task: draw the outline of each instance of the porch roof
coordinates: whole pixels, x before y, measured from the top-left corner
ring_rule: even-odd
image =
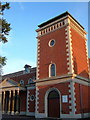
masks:
[[[17,82],[9,78],[7,78],[1,82],[0,85],[0,90],[4,91],[5,90],[9,90],[7,91],[12,90],[25,90],[27,89],[23,86],[19,86],[21,85]]]

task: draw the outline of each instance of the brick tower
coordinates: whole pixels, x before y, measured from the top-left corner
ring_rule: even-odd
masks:
[[[64,13],[43,23],[39,25],[39,29],[36,30],[38,34],[37,39],[38,39],[37,60],[37,70],[36,91],[36,95],[35,116],[38,118],[48,117],[65,118],[77,118],[86,117],[89,112],[88,97],[88,92],[89,84],[88,86],[89,80],[89,72],[88,57],[86,43],[86,33],[83,27],[79,24],[77,20],[76,20],[67,12]]]

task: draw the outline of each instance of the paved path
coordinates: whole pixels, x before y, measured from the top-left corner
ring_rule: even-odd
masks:
[[[30,117],[26,116],[22,116],[14,115],[3,115],[2,118],[3,116],[2,120],[72,120],[72,119],[54,119],[50,118],[52,119],[45,118],[37,119],[33,117],[28,116]],[[86,118],[84,119],[77,119],[80,120],[90,120],[90,118]],[[74,118],[73,120],[76,120]]]
[[[42,118],[41,119],[37,118],[37,119],[35,117],[25,116],[12,115],[3,115],[2,118],[2,120],[60,120],[62,119],[54,119]]]

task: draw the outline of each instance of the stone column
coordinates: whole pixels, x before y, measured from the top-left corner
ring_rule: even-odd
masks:
[[[8,110],[9,115],[11,111],[10,107],[11,109],[11,91],[9,91],[9,98],[8,109]]]
[[[13,91],[12,102],[12,114],[14,114],[14,109],[15,97],[15,90]]]
[[[16,101],[16,114],[19,114],[19,90],[17,90],[17,94]]]
[[[5,100],[6,98],[5,103],[5,112],[8,113],[8,108],[9,96],[9,91],[6,91],[6,96]]]
[[[5,110],[5,93],[7,92],[3,91],[3,95],[2,102],[2,111],[4,114]]]
[[[2,113],[2,91],[0,89],[0,117]]]

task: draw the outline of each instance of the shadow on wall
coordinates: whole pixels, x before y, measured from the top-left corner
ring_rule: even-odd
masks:
[[[79,69],[76,58],[74,56],[74,70],[75,74],[79,75],[80,76],[85,78],[89,78],[89,73],[85,70],[83,70],[83,71],[79,73],[79,70],[77,69]]]
[[[80,95],[81,95],[81,98],[80,99],[82,99],[82,104],[83,104],[84,101],[84,99],[83,99],[87,93],[88,94],[88,97],[87,98],[88,98],[87,101],[88,102],[88,108],[86,108],[82,105],[82,111],[80,112],[85,113],[87,111],[87,112],[90,112],[90,86],[88,86],[87,91],[86,88],[84,88],[85,87],[79,84],[80,85]],[[75,74],[76,74],[82,77],[89,79],[89,72],[86,71],[86,70],[84,70],[82,72],[79,72],[79,67],[77,63],[77,61],[76,58],[74,57],[74,72],[75,72]],[[82,97],[83,97],[83,98]]]

